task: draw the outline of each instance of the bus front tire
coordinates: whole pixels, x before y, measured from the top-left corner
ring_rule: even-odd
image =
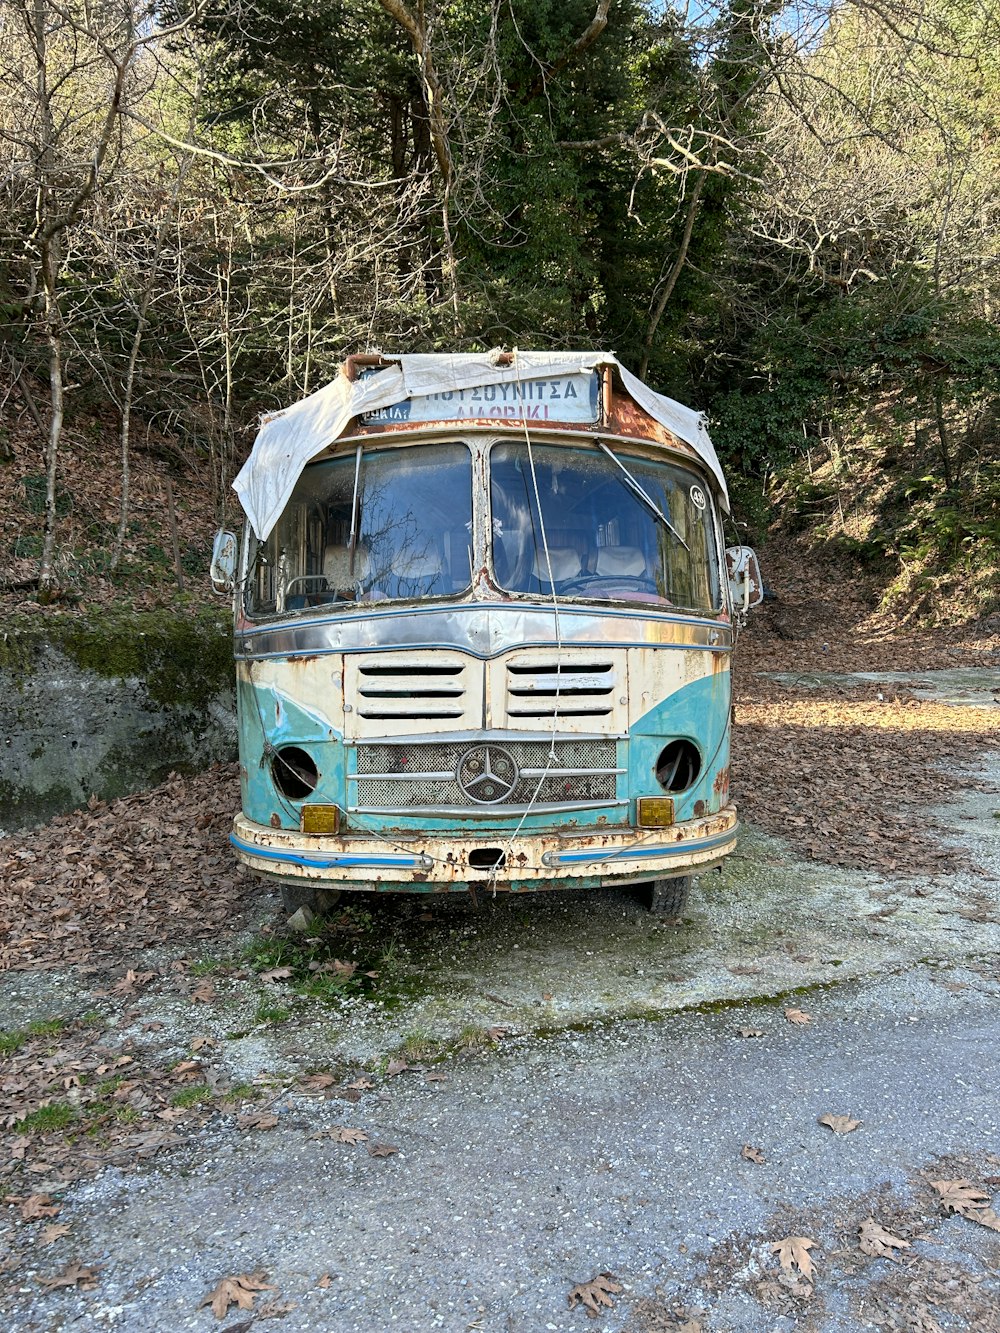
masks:
[[[642,886],[642,902],[651,913],[667,918],[680,918],[687,909],[693,877],[689,875],[678,877],[654,880]]]
[[[305,907],[318,916],[328,915],[339,901],[341,896],[341,891],[307,884],[293,885],[281,884],[280,890],[283,909],[289,915],[293,915],[300,907]]]

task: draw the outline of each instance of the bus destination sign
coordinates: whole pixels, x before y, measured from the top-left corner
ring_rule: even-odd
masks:
[[[596,371],[544,379],[512,381],[445,391],[419,396],[361,415],[363,424],[418,423],[436,421],[502,419],[580,423],[595,423],[599,415],[599,380]]]

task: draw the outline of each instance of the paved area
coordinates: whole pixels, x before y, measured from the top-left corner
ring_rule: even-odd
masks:
[[[499,1333],[594,1329],[615,1333],[731,1333],[973,1330],[1000,1333],[1000,1235],[984,1212],[946,1216],[931,1181],[967,1180],[1000,1207],[1000,1102],[995,1063],[1000,1024],[1000,828],[997,755],[982,766],[983,785],[947,812],[950,836],[969,850],[976,868],[956,876],[897,881],[795,861],[781,841],[749,832],[736,859],[699,885],[685,924],[654,922],[626,897],[489,903],[479,914],[457,902],[426,910],[378,906],[377,930],[404,937],[392,982],[377,1000],[361,993],[297,1010],[282,985],[202,962],[214,1002],[197,1005],[152,983],[108,1018],[114,1039],[157,1047],[163,1060],[182,1060],[199,1032],[214,1043],[203,1056],[211,1081],[264,1080],[263,1126],[222,1109],[133,1169],[110,1168],[67,1187],[39,1175],[31,1188],[53,1191],[67,1233],[43,1244],[43,1222],[0,1221],[0,1232],[25,1259],[0,1277],[0,1327],[22,1330],[242,1330],[277,1318],[276,1329],[370,1333],[394,1328]],[[1,978],[9,1013],[38,1018],[111,1003],[56,969]],[[258,1274],[267,1286],[217,1315],[200,1303],[226,1277]],[[789,1237],[806,1238],[816,1272],[784,1271],[772,1246]],[[871,1217],[900,1243],[887,1259],[862,1252],[858,1228]],[[609,1274],[594,1319],[569,1293],[602,1273]],[[43,1283],[74,1262],[96,1269],[92,1281],[46,1291]],[[291,1004],[281,1021],[262,1015],[262,995]],[[818,1120],[826,1114],[861,1122],[840,1136]],[[311,1073],[336,1066],[337,1076],[308,1083]]]

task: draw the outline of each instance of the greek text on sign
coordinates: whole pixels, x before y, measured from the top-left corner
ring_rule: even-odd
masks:
[[[362,415],[361,420],[366,424],[514,418],[518,420],[589,423],[598,421],[598,377],[596,373],[582,373],[547,379],[512,381],[440,392],[424,396],[415,396],[402,402]]]

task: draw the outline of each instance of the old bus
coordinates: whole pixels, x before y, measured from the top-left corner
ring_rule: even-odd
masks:
[[[212,567],[216,588],[234,590],[242,806],[230,839],[242,863],[282,884],[287,905],[322,903],[337,891],[510,892],[642,884],[654,909],[677,914],[691,876],[717,865],[735,845],[738,818],[729,794],[730,665],[735,623],[761,596],[759,568],[748,547],[723,548],[726,484],[700,415],[648,389],[607,353],[509,353],[350,358],[333,384],[263,422],[253,453],[234,484],[248,517],[241,546],[233,533],[219,533]]]

